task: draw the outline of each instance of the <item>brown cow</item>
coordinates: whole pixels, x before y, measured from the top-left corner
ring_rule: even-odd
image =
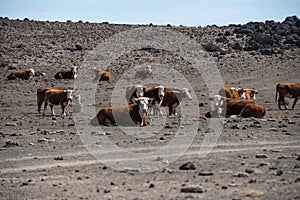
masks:
[[[175,109],[179,106],[181,101],[187,98],[187,99],[191,100],[192,99],[187,88],[179,89],[181,88],[167,88],[165,91],[165,93],[161,106],[170,108],[169,109],[169,116],[173,115],[176,116],[177,114]]]
[[[241,99],[251,100],[255,100],[256,98],[256,96],[254,95],[258,94],[258,91],[254,89],[244,89],[244,91],[242,95],[241,94]]]
[[[277,99],[278,103],[278,107],[281,111],[281,104],[283,104],[286,110],[287,108],[287,104],[288,104],[286,100],[285,101],[285,96],[287,97],[294,98],[294,103],[293,101],[292,109],[294,109],[296,103],[300,97],[300,84],[296,83],[286,84],[282,83],[278,83],[280,84],[277,84],[276,89],[275,102]],[[277,98],[277,92],[279,94],[278,101]]]
[[[241,99],[241,97],[245,91],[243,88],[238,88],[238,89],[231,87],[233,88],[224,87],[220,89],[218,93],[220,95],[227,98],[237,99]]]
[[[44,110],[43,115],[45,115],[46,109],[49,102],[53,117],[55,115],[53,107],[55,105],[61,105],[62,111],[61,115],[63,118],[66,114],[66,108],[72,100],[73,99],[72,92],[73,94],[73,90],[59,90],[53,89],[55,90],[50,89],[45,92],[45,97]]]
[[[261,118],[265,116],[266,112],[266,110],[264,106],[258,104],[253,102],[254,103],[248,103],[241,111],[239,115],[236,116],[247,118],[250,117]]]
[[[56,79],[75,79],[77,76],[77,66],[74,66],[68,69],[62,69],[57,72],[54,77]]]
[[[146,126],[147,124],[146,120],[148,107],[150,98],[146,97],[140,97],[138,98],[134,98],[134,101],[138,103],[136,103],[125,106],[117,107],[109,107],[101,109],[97,114],[91,121],[91,125],[108,125],[107,122],[109,121],[111,125],[115,126],[120,124],[121,125],[137,125]]]
[[[16,79],[27,80],[31,79],[34,75],[35,77],[35,73],[33,69],[28,69],[30,70],[17,70],[10,73],[7,77],[8,80],[12,80]]]
[[[42,88],[44,87],[37,89],[37,101],[38,109],[38,113],[40,113],[41,107],[44,101],[45,97],[46,90],[47,91],[51,89],[52,90],[66,90],[69,88]]]
[[[112,78],[111,74],[110,73],[106,71],[102,71],[95,68],[94,69],[95,76],[94,81],[106,81],[111,82]]]

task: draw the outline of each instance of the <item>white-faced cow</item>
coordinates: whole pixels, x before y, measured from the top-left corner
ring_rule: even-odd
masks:
[[[189,99],[190,100],[192,99],[187,88],[179,89],[181,88],[168,88],[165,90],[165,94],[161,103],[161,106],[164,107],[168,107],[169,111],[169,116],[173,115],[175,116],[177,115],[176,110],[176,108],[181,104],[179,103],[185,99]]]
[[[147,125],[146,116],[147,118],[147,113],[149,102],[151,99],[147,97],[140,97],[138,98],[133,98],[134,104],[118,107],[112,107],[102,108],[97,114],[91,121],[91,125],[109,125],[108,122],[112,125],[116,126],[117,125],[136,125],[145,126]]]
[[[38,113],[40,113],[41,107],[45,99],[45,95],[46,91],[51,90],[59,90],[59,91],[63,90],[67,90],[69,88],[46,88],[42,87],[42,88],[37,89],[37,101],[38,109]]]
[[[144,88],[144,97],[154,98],[152,99],[150,106],[149,104],[150,110],[150,114],[153,114],[154,116],[161,115],[159,116],[163,115],[163,114],[160,109],[160,104],[162,103],[163,97],[164,97],[166,88],[165,87],[160,85],[161,86],[156,86],[148,87]]]
[[[131,85],[126,88],[126,92],[125,96],[129,104],[130,104],[134,103],[132,99],[134,98],[143,97],[144,95],[144,86],[142,85],[133,84]]]
[[[233,88],[224,87],[220,89],[218,93],[220,95],[223,97],[235,99],[241,99],[241,97],[245,91],[243,88],[236,88],[238,89],[231,87]]]
[[[106,81],[110,82],[112,80],[112,76],[109,72],[105,71],[97,70],[99,69],[94,68],[94,70],[95,76],[94,81]]]
[[[241,94],[241,99],[252,100],[256,100],[256,96],[254,96],[258,94],[258,90],[254,89],[244,89],[244,91],[242,95]]]
[[[55,115],[53,107],[55,105],[61,105],[62,111],[61,115],[63,118],[66,114],[66,107],[69,105],[73,98],[73,90],[59,90],[53,89],[55,90],[50,89],[45,92],[45,97],[44,110],[43,115],[45,115],[46,109],[48,104],[49,104],[52,112],[53,117]]]
[[[62,69],[57,72],[54,76],[55,79],[75,79],[77,76],[77,66],[74,66],[68,69]]]
[[[28,70],[17,70],[10,73],[7,77],[8,80],[12,80],[16,79],[27,80],[32,79],[33,76],[35,76],[35,72],[34,69],[30,69]]]
[[[286,110],[288,103],[286,99],[285,101],[285,97],[294,98],[294,101],[292,107],[293,110],[297,102],[300,97],[300,84],[296,83],[286,84],[282,83],[278,83],[280,84],[277,84],[276,89],[275,101],[278,101],[278,104],[279,109],[281,109],[281,105],[283,104]],[[277,95],[278,93],[279,95],[278,100],[277,99]]]

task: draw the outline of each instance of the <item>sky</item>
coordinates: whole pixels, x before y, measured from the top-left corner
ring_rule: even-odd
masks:
[[[107,22],[120,24],[147,24],[152,23],[154,24],[165,25],[169,24],[174,25],[197,26],[216,25],[220,26],[231,24],[244,24],[251,21],[263,21],[267,20],[282,21],[288,16],[297,15],[300,19],[300,0],[152,0],[148,1],[138,0],[0,0],[0,16],[12,19],[22,19],[27,18],[40,21],[65,21],[70,20],[74,22],[81,20],[84,22]]]

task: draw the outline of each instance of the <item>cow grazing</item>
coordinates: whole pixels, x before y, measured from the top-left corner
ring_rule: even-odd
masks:
[[[106,71],[102,71],[95,68],[94,69],[95,77],[94,81],[106,81],[110,82],[112,79],[112,77],[110,73]]]
[[[153,98],[152,102],[151,100],[150,109],[153,111],[150,111],[150,114],[157,115],[162,115],[160,108],[159,108],[164,96],[165,92],[165,87],[163,86],[151,86],[153,87],[148,87],[144,88],[144,97],[146,97]]]
[[[53,117],[55,115],[53,107],[55,105],[61,105],[62,111],[61,115],[63,118],[66,114],[66,108],[72,100],[73,98],[73,90],[62,90],[50,89],[45,92],[45,97],[44,110],[43,115],[45,115],[46,109],[48,104],[49,104],[52,112]]]
[[[242,95],[241,94],[241,99],[252,100],[256,100],[256,96],[254,95],[258,94],[258,91],[254,89],[244,89],[244,91]]]
[[[227,98],[237,99],[241,99],[241,97],[245,91],[243,88],[238,88],[238,89],[231,87],[233,88],[224,87],[220,89],[218,93],[220,95]]]
[[[54,76],[55,79],[75,79],[77,76],[77,66],[74,66],[68,69],[62,69],[57,72]]]
[[[46,91],[51,90],[67,90],[67,88],[42,88],[44,87],[37,89],[37,101],[38,109],[38,113],[40,113],[41,107],[44,101],[45,97],[45,95]]]
[[[129,86],[126,89],[126,93],[125,95],[128,102],[130,104],[134,103],[133,98],[143,97],[144,95],[144,87],[143,85],[139,85],[133,84]]]
[[[165,90],[165,94],[162,101],[161,106],[164,107],[168,107],[169,109],[169,116],[173,115],[175,116],[177,115],[176,110],[176,108],[181,104],[179,103],[185,99],[189,99],[190,100],[192,99],[187,88],[179,89],[181,88],[168,88]]]
[[[138,97],[140,98],[135,98],[132,100],[136,103],[125,106],[119,107],[112,107],[102,108],[97,114],[91,121],[91,125],[108,125],[108,121],[111,125],[117,126],[115,125],[137,125],[144,126],[148,125],[146,120],[148,107],[150,98],[146,97]]]
[[[282,83],[278,83],[280,84],[277,84],[276,89],[275,101],[279,102],[278,103],[278,107],[281,111],[281,105],[283,104],[286,110],[287,108],[288,103],[285,99],[285,97],[294,98],[294,103],[293,101],[292,109],[294,109],[295,105],[300,97],[300,84],[296,83],[286,84]],[[277,98],[277,94],[279,94],[278,100]]]
[[[151,66],[149,65],[144,69],[143,69],[136,71],[135,76],[136,78],[140,78],[144,79],[145,78],[150,77],[154,78],[154,74]]]
[[[34,75],[35,77],[35,73],[34,69],[30,69],[28,70],[17,70],[10,73],[7,77],[8,80],[12,80],[16,79],[27,80],[31,79]]]

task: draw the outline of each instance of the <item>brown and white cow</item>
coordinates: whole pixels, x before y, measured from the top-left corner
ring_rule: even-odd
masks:
[[[173,115],[175,116],[177,115],[176,110],[176,109],[184,99],[187,99],[192,100],[192,97],[191,97],[187,88],[179,89],[181,88],[167,88],[165,91],[165,96],[164,94],[163,100],[161,104],[162,107],[168,107],[169,111],[169,116]]]
[[[111,125],[117,126],[115,125],[137,125],[144,126],[148,125],[146,120],[148,107],[150,98],[146,97],[138,97],[140,98],[135,98],[133,99],[136,103],[124,106],[118,107],[112,107],[102,108],[97,114],[91,121],[91,125],[108,125],[108,121]]]
[[[152,77],[153,79],[154,75],[154,74],[151,66],[149,64],[145,69],[137,70],[135,74],[136,79],[137,78],[140,78],[145,79],[143,78]]]
[[[294,98],[294,103],[293,101],[292,109],[294,109],[295,105],[300,97],[300,84],[296,83],[284,84],[285,83],[280,83],[276,85],[276,91],[275,100],[276,102],[277,100],[279,109],[281,109],[281,105],[283,104],[286,110],[287,108],[287,104],[288,104],[286,100],[285,101],[285,97]],[[278,101],[277,98],[277,94],[279,94]]]
[[[8,80],[12,80],[16,79],[27,80],[32,79],[33,76],[35,76],[35,72],[34,69],[30,69],[28,70],[17,70],[10,73],[7,77]]]
[[[234,115],[244,117],[262,117],[265,115],[266,111],[264,107],[258,104],[257,104],[252,100],[244,100],[246,99],[241,100],[221,97],[220,95],[215,95],[211,100],[213,101],[214,107],[214,111],[212,111],[210,115],[206,114],[208,116],[215,116],[219,117],[224,116],[228,117]],[[252,106],[247,107],[249,103],[254,105],[250,105]],[[245,109],[243,108],[248,107]]]
[[[57,72],[54,76],[55,79],[75,79],[77,76],[77,66],[74,66],[68,69],[62,69]]]
[[[162,116],[163,114],[160,109],[160,104],[162,103],[163,97],[164,97],[166,88],[165,87],[160,85],[161,86],[156,86],[148,87],[144,88],[144,97],[154,98],[152,99],[150,106],[149,104],[150,110],[150,114],[155,116],[159,115]]]
[[[254,95],[258,94],[258,90],[254,89],[244,89],[244,92],[242,94],[240,99],[252,100],[256,100],[256,96]]]
[[[126,92],[125,96],[129,104],[130,104],[134,103],[133,98],[143,97],[144,95],[144,86],[139,84],[132,84],[130,85],[126,88]]]
[[[45,99],[45,95],[46,91],[51,90],[66,90],[69,88],[47,88],[41,87],[43,88],[38,88],[37,91],[37,101],[38,109],[38,113],[40,113],[41,107]]]
[[[223,97],[235,99],[241,99],[241,97],[245,91],[243,88],[236,88],[238,89],[231,87],[233,88],[224,87],[220,89],[218,93],[220,95]]]
[[[49,104],[52,112],[53,117],[55,115],[53,107],[55,105],[61,105],[62,111],[61,115],[63,118],[66,114],[66,107],[69,105],[73,98],[73,90],[62,90],[50,89],[45,92],[45,97],[44,110],[43,115],[45,115],[46,109],[48,104]]]
[[[94,70],[95,76],[94,81],[106,81],[110,82],[112,80],[112,76],[109,72],[105,71],[97,70],[99,69],[94,68]]]
[[[46,76],[46,73],[40,71],[36,71],[35,74],[35,76],[39,77],[43,77]]]

